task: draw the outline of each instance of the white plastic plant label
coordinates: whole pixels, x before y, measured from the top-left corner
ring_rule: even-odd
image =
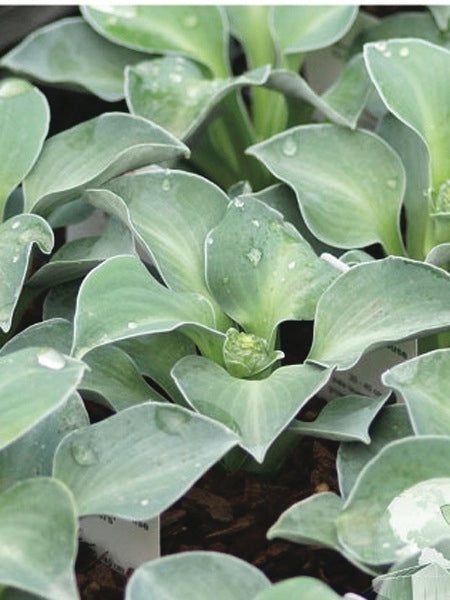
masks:
[[[320,397],[328,401],[340,396],[355,395],[362,395],[370,397],[379,397],[385,394],[389,389],[381,383],[381,375],[387,370],[399,363],[417,356],[417,340],[410,340],[405,342],[391,344],[367,354],[352,368],[347,371],[335,372],[330,381],[319,393]]]
[[[158,517],[147,521],[129,521],[107,516],[89,516],[81,519],[79,533],[81,539],[91,545],[99,558],[106,564],[118,572],[125,574],[131,569],[135,569],[145,562],[160,557],[160,522]]]

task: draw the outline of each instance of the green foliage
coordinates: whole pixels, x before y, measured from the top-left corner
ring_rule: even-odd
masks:
[[[84,515],[107,515],[131,521],[156,517],[183,495],[209,468],[223,459],[223,467],[268,471],[281,463],[300,435],[339,441],[337,465],[339,492],[317,493],[288,508],[271,528],[267,536],[334,549],[375,578],[378,599],[440,596],[449,578],[450,434],[449,391],[450,273],[449,19],[447,7],[433,7],[429,13],[402,12],[378,21],[352,6],[82,6],[81,16],[56,22],[36,31],[1,58],[0,107],[0,599],[77,600],[74,572],[77,520]],[[129,600],[173,598],[217,599],[278,600],[299,597],[334,600],[340,597],[322,582],[302,576],[272,585],[260,571],[238,559],[217,553],[192,552],[143,564],[131,577],[124,596]],[[427,352],[381,371],[375,397],[355,392],[329,401],[310,422],[297,414],[336,377],[340,376],[390,343],[421,338]],[[95,95],[107,103],[124,98],[129,112],[105,112],[48,137],[49,103],[36,86],[41,83]],[[291,321],[313,321],[313,345],[296,339],[303,365],[286,345],[279,325]],[[103,215],[103,230],[64,241],[63,228],[75,223],[87,229],[89,215]],[[85,408],[101,403],[111,415],[92,425]]]

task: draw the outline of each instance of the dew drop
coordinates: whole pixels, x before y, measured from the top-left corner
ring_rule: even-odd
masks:
[[[60,370],[65,366],[66,362],[65,358],[58,352],[54,349],[48,348],[38,353],[37,358],[39,365],[43,366],[52,370]]]
[[[89,442],[80,440],[72,443],[71,446],[71,452],[74,459],[80,466],[91,466],[97,464],[99,460],[98,456],[95,450]]]
[[[202,465],[202,463],[200,462],[196,462],[194,465],[195,468],[200,468]]]
[[[211,237],[210,236],[207,240],[207,244],[210,245],[212,245],[214,241],[215,240]]]
[[[183,25],[188,28],[192,28],[196,27],[198,23],[198,18],[194,15],[186,15],[183,20]]]
[[[245,255],[254,267],[257,267],[262,257],[262,254],[260,250],[256,248],[253,248]]]
[[[375,48],[380,52],[385,52],[387,49],[387,43],[384,41],[380,41],[375,44]]]
[[[298,149],[297,143],[296,142],[292,137],[288,137],[284,142],[282,146],[282,151],[285,156],[294,156],[296,153]]]
[[[130,329],[135,329],[137,327],[137,323],[132,321],[130,321],[129,323],[128,321],[127,328]]]
[[[291,261],[288,265],[288,269],[291,270],[295,268],[296,264],[296,262],[295,261]]]
[[[389,58],[393,55],[392,54],[390,50],[388,50],[382,54],[387,58]]]
[[[254,219],[253,221],[252,219],[252,223],[255,227],[259,228],[260,226],[260,222],[258,220]]]
[[[408,57],[409,55],[409,49],[406,47],[401,47],[399,51],[399,56],[402,57]]]
[[[14,263],[17,263],[19,259],[19,256],[18,255],[14,255],[12,259],[13,264]]]
[[[184,431],[187,424],[191,419],[190,415],[185,412],[180,412],[171,408],[161,408],[156,414],[155,423],[160,430],[172,435],[181,435],[182,431]]]
[[[173,82],[178,83],[182,82],[182,76],[178,73],[171,73],[170,72],[169,77]]]
[[[165,178],[162,183],[162,187],[163,191],[169,191],[171,187],[171,185],[169,179]]]
[[[20,224],[20,222],[21,221],[18,220],[14,221],[12,225],[12,229],[14,230],[18,228],[19,228]]]
[[[234,201],[234,205],[238,208],[244,208],[244,203],[241,199],[237,198]]]
[[[149,504],[149,500],[147,499],[143,499],[140,501],[140,505],[143,506],[147,506]]]

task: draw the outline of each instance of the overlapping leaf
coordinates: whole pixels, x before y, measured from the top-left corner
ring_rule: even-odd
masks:
[[[292,187],[296,193],[303,216],[313,234],[326,243],[343,248],[353,248],[381,242],[388,252],[402,255],[404,252],[399,229],[399,217],[405,185],[404,169],[396,153],[378,136],[363,130],[352,131],[332,125],[309,125],[290,129],[249,149],[248,153],[259,159],[277,177]]]
[[[1,59],[0,64],[8,69],[47,83],[77,85],[107,101],[121,100],[124,96],[123,86],[124,76],[124,68],[128,65],[137,63],[145,59],[145,55],[109,42],[97,34],[79,17],[60,20],[35,31]]]
[[[317,257],[309,245],[292,225],[284,221],[281,214],[255,199],[242,196],[230,204],[223,220],[208,236],[206,247],[207,259],[206,276],[209,287],[223,309],[249,333],[253,333],[269,340],[277,324],[288,319],[308,320],[313,318],[317,300],[333,279],[338,275],[338,271]]]
[[[0,424],[0,448],[6,446],[24,434],[40,421],[64,403],[75,390],[81,380],[85,366],[77,361],[66,357],[51,348],[41,347],[24,349],[0,358],[0,405],[2,417]]]
[[[432,434],[450,436],[450,406],[448,396],[448,392],[450,384],[450,349],[445,349],[432,352],[418,357],[395,366],[385,373],[382,378],[384,383],[401,394],[407,406],[415,433],[419,435]]]
[[[422,263],[390,256],[386,259],[360,264],[342,274],[325,292],[318,303],[315,322],[314,338],[308,359],[326,365],[335,365],[344,370],[354,365],[364,353],[393,341],[409,339],[431,332],[444,330],[450,328],[450,276],[440,269]]]
[[[5,332],[10,329],[13,314],[19,298],[28,268],[31,251],[34,243],[38,244],[39,248],[47,254],[52,250],[54,239],[53,233],[47,222],[39,216],[22,214],[11,218],[0,225],[0,326]]]
[[[228,28],[221,9],[216,6],[195,6],[191,5],[169,6],[142,6],[129,6],[97,5],[82,7],[82,14],[87,21],[98,33],[117,44],[130,48],[155,54],[180,54],[193,59],[207,66],[218,77],[228,76],[229,68],[226,56],[228,39]]]
[[[181,57],[168,56],[137,64],[127,68],[125,78],[126,100],[131,113],[144,117],[159,124],[180,139],[185,139],[198,128],[217,104],[231,91],[247,86],[259,86],[265,83],[270,70],[268,66],[262,67],[233,78],[221,79],[208,79],[198,65]]]
[[[232,377],[225,369],[205,358],[197,356],[189,356],[180,360],[173,369],[172,374],[178,386],[191,406],[201,413],[221,422],[235,432],[240,441],[240,445],[250,453],[257,461],[262,462],[267,451],[273,442],[311,397],[327,383],[332,371],[314,368],[309,365],[299,365],[283,367],[276,370],[266,379],[248,380]]]
[[[80,288],[75,316],[73,353],[80,357],[96,347],[104,345],[120,340],[153,333],[161,333],[184,327],[185,332],[188,328],[190,334],[200,338],[198,343],[213,344],[220,341],[221,335],[214,330],[215,325],[212,307],[206,299],[198,294],[176,292],[165,287],[156,281],[148,272],[143,264],[135,257],[119,256],[107,260],[89,274]]]
[[[363,50],[369,74],[381,97],[391,112],[422,137],[430,153],[432,179],[433,185],[436,189],[450,177],[450,123],[448,117],[450,86],[448,76],[450,65],[450,52],[443,48],[418,39],[399,39],[367,44]]]
[[[256,594],[270,586],[270,582],[263,573],[251,565],[233,556],[214,552],[194,551],[165,557],[145,564],[135,571],[130,580],[126,592],[126,600],[155,600],[162,597],[166,600],[177,600],[181,598],[188,600],[209,600],[211,596],[211,590],[214,589],[214,595],[217,600],[249,600],[254,598]]]
[[[44,95],[36,88],[24,80],[12,78],[2,80],[0,84],[0,135],[2,142],[0,146],[0,223],[3,215],[4,205],[9,195],[27,174],[32,167],[40,152],[48,130],[50,114],[47,102]]]
[[[45,144],[39,159],[24,182],[25,210],[47,214],[59,204],[76,199],[88,186],[95,187],[114,177],[134,168],[187,155],[189,151],[184,145],[158,126],[138,117],[123,113],[105,113],[100,116],[77,125],[50,138]]]
[[[104,514],[132,520],[143,520],[156,516],[186,492],[201,475],[237,443],[237,439],[227,428],[183,408],[167,404],[152,403],[129,408],[99,423],[76,431],[64,438],[55,455],[54,476],[63,481],[71,490],[75,498],[79,515]]]
[[[48,478],[29,479],[17,484],[0,494],[0,583],[6,586],[11,586],[50,600],[77,600],[78,594],[73,570],[76,552],[77,521],[72,497],[68,490],[58,481]]]

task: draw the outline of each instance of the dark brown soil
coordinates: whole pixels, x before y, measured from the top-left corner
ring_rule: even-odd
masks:
[[[205,474],[187,494],[161,516],[161,546],[163,555],[190,550],[208,550],[229,553],[248,561],[263,571],[273,582],[300,575],[312,576],[320,579],[328,584],[339,593],[355,592],[371,599],[371,579],[351,565],[336,552],[312,546],[304,546],[281,540],[267,541],[266,532],[284,510],[296,502],[319,491],[337,491],[335,465],[336,444],[303,438],[278,473],[269,478],[241,471],[227,474],[218,464]],[[88,547],[81,544],[77,566],[77,575],[82,600],[121,600],[126,579],[95,559]]]

